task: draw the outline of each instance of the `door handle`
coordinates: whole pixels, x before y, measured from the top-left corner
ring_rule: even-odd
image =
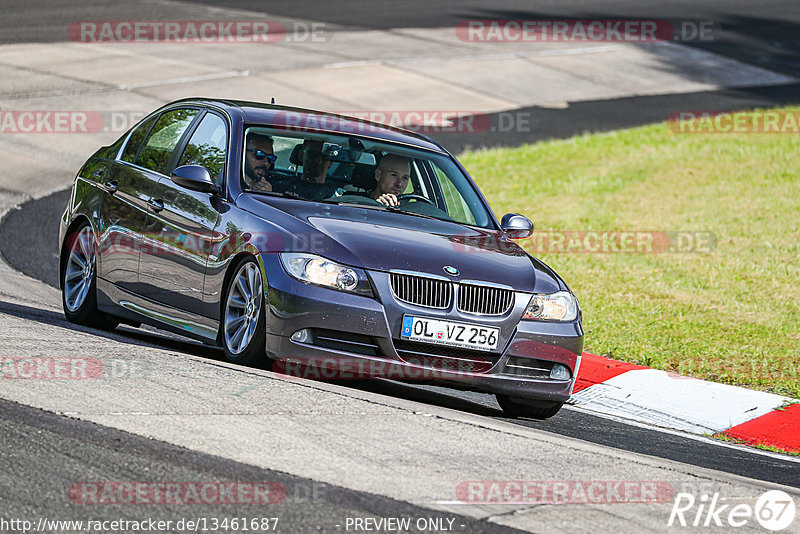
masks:
[[[148,204],[151,210],[155,212],[159,212],[159,211],[163,210],[164,206],[163,200],[161,199],[156,199],[150,198],[152,199],[148,200]]]
[[[107,192],[112,195],[116,193],[118,189],[118,181],[116,180],[112,180],[106,184]]]

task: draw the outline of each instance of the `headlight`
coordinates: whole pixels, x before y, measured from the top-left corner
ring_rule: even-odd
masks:
[[[281,253],[280,256],[283,266],[290,275],[301,281],[348,292],[352,292],[372,297],[373,293],[366,274],[363,270],[342,265],[317,255],[305,253]]]
[[[523,316],[523,319],[534,320],[543,320],[572,321],[577,317],[578,309],[577,299],[572,294],[567,291],[560,291],[552,294],[539,294],[533,295]]]

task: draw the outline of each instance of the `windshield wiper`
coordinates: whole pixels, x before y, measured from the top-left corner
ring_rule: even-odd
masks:
[[[293,191],[287,191],[281,192],[269,191],[251,190],[247,190],[246,193],[253,193],[266,195],[271,196],[276,196],[284,198],[289,198],[308,201],[309,199],[300,195]]]
[[[335,198],[330,198],[319,201],[325,203],[329,203],[343,206],[377,210],[386,211],[387,207],[382,205],[367,204],[345,200],[346,201],[340,201]]]
[[[456,222],[452,219],[447,219],[405,210],[395,206],[364,204],[346,201],[340,202],[335,199],[326,199],[321,202],[329,203],[333,203],[338,205],[383,211],[387,211],[393,213],[398,213],[420,217],[435,220],[447,222]]]
[[[456,222],[450,218],[446,219],[416,212],[404,210],[398,207],[394,206],[385,206],[386,210],[395,213],[400,213],[408,215],[441,221],[450,222]]]
[[[327,203],[331,203],[343,206],[360,208],[383,211],[387,211],[393,213],[397,213],[446,222],[452,222],[456,223],[456,221],[448,216],[448,218],[437,217],[403,209],[398,206],[388,206],[381,204],[369,204],[357,202],[352,202],[348,200],[340,201],[335,197],[322,200],[321,202]]]

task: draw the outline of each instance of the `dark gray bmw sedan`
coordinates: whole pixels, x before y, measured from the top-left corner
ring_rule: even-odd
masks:
[[[582,352],[583,334],[579,304],[561,277],[512,241],[530,236],[534,225],[522,215],[508,214],[498,221],[472,179],[453,156],[429,138],[406,130],[334,114],[248,102],[190,99],[173,102],[150,114],[115,143],[96,152],[79,170],[60,228],[60,275],[65,315],[71,322],[101,328],[147,324],[221,346],[230,362],[266,367],[293,376],[324,379],[378,377],[429,383],[496,394],[501,409],[511,416],[552,417],[571,394]]]

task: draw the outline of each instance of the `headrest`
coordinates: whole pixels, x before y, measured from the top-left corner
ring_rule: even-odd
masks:
[[[375,177],[375,172],[376,166],[364,164],[355,164],[355,168],[353,170],[351,180],[352,185],[368,191],[374,190],[377,184]]]
[[[302,166],[303,161],[302,152],[303,143],[298,143],[292,150],[289,160],[290,163],[298,166]]]

